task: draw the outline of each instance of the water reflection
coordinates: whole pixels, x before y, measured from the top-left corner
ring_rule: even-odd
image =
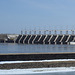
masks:
[[[10,44],[4,43],[6,44],[0,44],[0,53],[41,53],[54,52],[75,52],[75,46],[73,45],[40,45],[42,44],[38,45],[34,45],[20,44]]]

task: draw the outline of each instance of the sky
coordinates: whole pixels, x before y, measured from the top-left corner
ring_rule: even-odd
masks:
[[[19,34],[22,29],[23,31],[26,30],[53,30],[51,29],[56,30],[54,29],[58,30],[62,30],[67,29],[65,30],[72,29],[74,30],[75,28],[75,0],[0,0],[0,33],[15,34]]]

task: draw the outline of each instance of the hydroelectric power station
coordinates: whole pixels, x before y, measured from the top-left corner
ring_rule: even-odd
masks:
[[[0,34],[0,43],[16,43],[29,44],[70,44],[71,42],[75,42],[75,33],[74,35],[75,30],[39,30],[35,31],[37,30],[34,30],[30,31],[21,31],[21,34]]]

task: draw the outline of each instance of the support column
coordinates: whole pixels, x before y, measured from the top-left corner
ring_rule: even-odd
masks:
[[[56,41],[58,37],[58,34],[54,41],[56,45]]]
[[[73,40],[72,42],[74,42],[75,40],[75,36]]]
[[[28,41],[28,45],[30,40],[32,36],[32,35],[31,35]]]
[[[50,41],[52,39],[53,35],[52,34],[49,40],[48,39],[49,44],[51,44]]]
[[[71,35],[69,35],[66,41],[68,44],[68,41]]]
[[[45,41],[48,35],[47,34],[43,41],[43,44],[45,44]]]
[[[63,35],[60,41],[62,45],[62,41],[64,37],[64,35]]]
[[[28,35],[27,34],[23,41],[23,45],[24,44],[26,39]]]
[[[20,43],[21,38],[22,40],[23,35],[22,35],[19,40],[18,43]]]
[[[39,41],[41,39],[42,35],[39,36],[41,37],[37,40]]]
[[[35,37],[32,42],[33,45],[35,40],[37,36],[38,35],[35,35]]]

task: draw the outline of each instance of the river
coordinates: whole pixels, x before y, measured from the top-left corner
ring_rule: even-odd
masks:
[[[1,43],[0,46],[0,53],[41,53],[54,52],[52,53],[57,52],[75,52],[75,45],[40,45],[42,44],[37,45],[33,45],[29,44],[31,45],[23,44],[19,44],[5,43]]]
[[[26,44],[22,44],[8,43],[0,43],[0,52],[1,54],[6,53],[44,53],[53,52],[51,53],[60,52],[75,52],[75,45],[44,45],[40,44],[36,45],[30,45],[32,44],[28,45]],[[60,72],[60,69],[59,72],[43,73],[39,73],[31,74],[25,74],[28,75],[75,75],[75,74],[74,70],[73,72]],[[22,74],[21,73],[21,75],[22,75]]]

